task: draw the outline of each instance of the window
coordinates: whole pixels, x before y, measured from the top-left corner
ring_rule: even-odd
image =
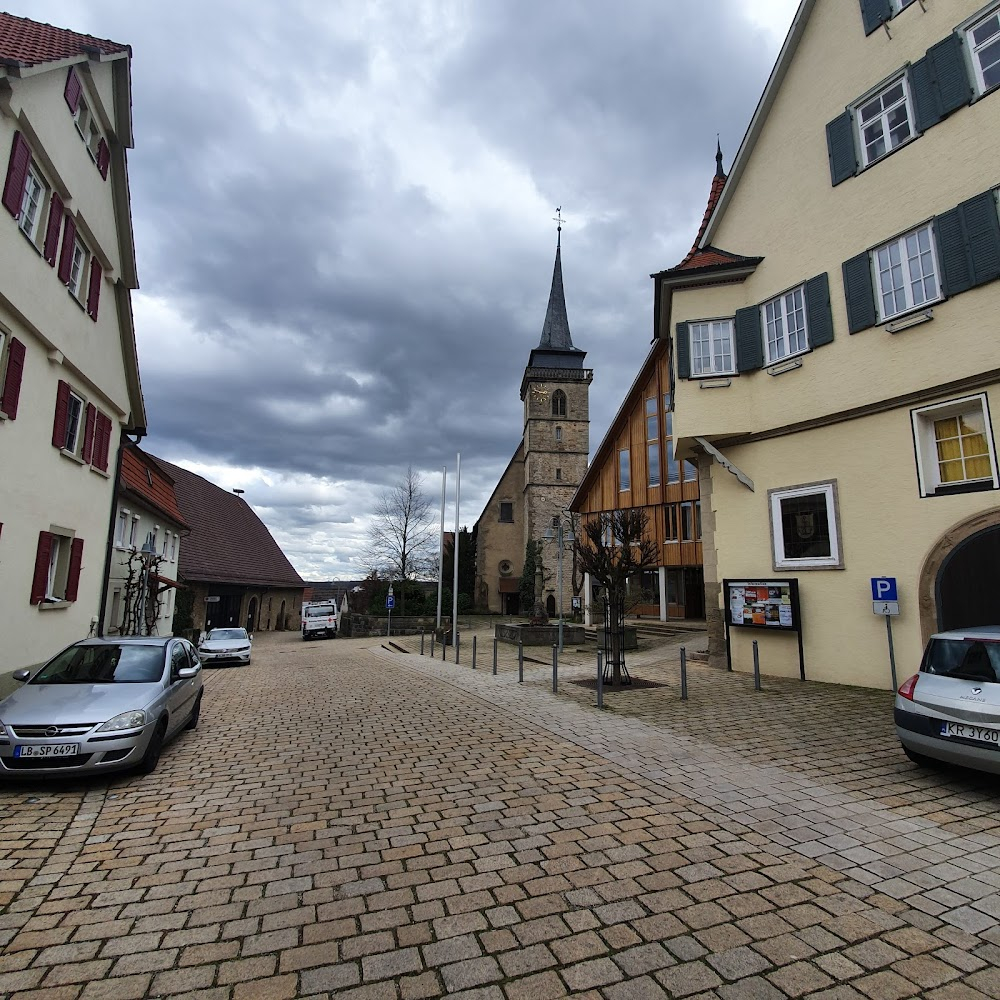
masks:
[[[967,44],[972,59],[977,88],[981,94],[1000,84],[1000,8],[996,8],[984,18],[972,26],[966,33]]]
[[[669,504],[664,507],[665,523],[665,539],[668,541],[676,541],[679,539],[678,528],[678,512],[676,504]]]
[[[555,438],[556,442],[561,442],[563,438],[562,430],[562,426],[556,426],[555,431]]]
[[[0,383],[0,410],[8,419],[15,420],[17,415],[26,351],[23,343],[0,327],[0,370],[3,374]]]
[[[75,297],[80,298],[82,287],[82,278],[87,255],[86,248],[78,237],[74,237],[71,253],[68,286],[70,291]]]
[[[837,497],[835,481],[769,491],[769,495],[774,562],[775,569],[842,568],[837,520]]]
[[[31,603],[36,605],[57,602],[71,602],[77,599],[82,562],[83,540],[75,537],[69,530],[52,526],[50,531],[40,531],[31,590]]]
[[[657,440],[659,435],[656,398],[648,398],[645,403],[646,421],[646,435],[647,441]]]
[[[33,242],[37,242],[43,208],[43,204],[45,193],[45,186],[32,164],[28,166],[24,190],[22,197],[19,224],[21,231]]]
[[[680,505],[681,511],[681,539],[684,541],[690,541],[694,540],[694,515],[692,502],[685,502]]]
[[[987,400],[984,393],[916,410],[911,412],[915,440],[919,483],[921,497],[1000,488]]]
[[[68,395],[64,440],[61,446],[66,451],[76,454],[82,442],[81,427],[85,404],[81,398],[71,391]]]
[[[648,443],[647,449],[648,459],[648,485],[651,487],[656,487],[660,485],[660,460],[659,443]]]
[[[172,536],[171,540],[170,561],[175,562],[177,558],[178,535],[175,532]]]
[[[854,110],[861,143],[862,167],[870,165],[899,146],[914,134],[911,125],[912,115],[909,105],[909,96],[905,77],[900,77],[874,96],[864,100]]]
[[[725,319],[690,324],[691,348],[691,375],[731,374],[735,371],[733,347],[733,320]]]
[[[630,453],[628,449],[621,449],[618,454],[619,460],[619,491],[630,491]]]
[[[687,482],[696,481],[698,478],[698,468],[696,464],[690,461],[685,460],[683,464],[684,468],[684,481]]]
[[[653,487],[659,486],[661,482],[659,431],[659,423],[657,407],[657,398],[647,398],[645,403],[646,423],[648,479],[648,486]]]
[[[116,526],[115,539],[114,543],[116,547],[125,547],[128,536],[130,521],[130,512],[126,509],[120,509],[118,515]]]
[[[566,406],[566,394],[561,390],[556,390],[552,396],[552,414],[556,416],[565,416],[567,411]]]
[[[136,514],[133,514],[129,533],[128,544],[128,548],[138,548],[138,534],[140,515]]]
[[[562,469],[557,467],[555,470],[555,479],[560,482],[562,478]]]
[[[877,288],[876,295],[880,320],[885,320],[941,298],[935,249],[930,223],[876,249],[873,253],[874,268]]]
[[[890,5],[893,13],[895,14],[900,12],[916,0],[890,0]]]
[[[513,502],[500,502],[499,507],[499,521],[502,523],[513,523],[514,519]]]
[[[766,363],[773,364],[782,359],[806,351],[808,347],[804,286],[800,286],[762,305],[762,320],[765,329]]]

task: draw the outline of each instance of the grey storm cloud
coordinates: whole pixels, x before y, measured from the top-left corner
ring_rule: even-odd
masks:
[[[627,0],[614,5],[564,0],[409,0],[391,5],[349,0],[325,4],[178,0],[156,5],[102,0],[24,0],[22,15],[131,44],[135,147],[129,165],[140,282],[134,301],[151,452],[229,486],[239,484],[304,576],[315,579],[364,575],[364,525],[374,497],[413,465],[436,499],[440,469],[462,454],[462,523],[473,523],[521,437],[519,386],[527,356],[540,337],[555,250],[555,207],[563,206],[563,273],[572,335],[596,373],[591,392],[591,443],[596,447],[649,348],[652,325],[651,272],[676,264],[692,243],[712,180],[717,132],[731,162],[784,36],[757,24],[765,14],[791,23],[792,0],[719,0],[712,4]]]

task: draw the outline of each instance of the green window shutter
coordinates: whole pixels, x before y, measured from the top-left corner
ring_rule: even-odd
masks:
[[[974,284],[962,211],[960,206],[934,218],[934,230],[936,237],[941,268],[941,283],[943,294],[950,296],[966,291]]]
[[[953,33],[946,38],[928,49],[926,58],[931,62],[939,112],[943,118],[958,108],[969,104],[973,95],[973,89],[969,76],[961,38],[957,33]]]
[[[916,128],[922,133],[942,120],[934,84],[932,66],[929,57],[925,56],[911,65],[909,71],[909,85],[915,108]]]
[[[735,331],[737,366],[737,371],[742,372],[762,368],[764,363],[760,311],[760,306],[754,306],[735,310]]]
[[[1000,276],[1000,224],[994,192],[991,190],[966,201],[957,206],[962,215],[972,274],[972,285],[977,286],[996,279]]]
[[[676,327],[676,333],[674,346],[677,372],[677,378],[690,379],[690,335],[688,323],[678,323]]]
[[[849,332],[852,334],[876,325],[877,317],[874,286],[869,252],[865,252],[845,262],[842,267],[849,326]]]
[[[828,276],[825,272],[805,282],[805,293],[809,344],[813,347],[821,346],[832,342],[834,338],[834,331],[830,297]]]
[[[892,13],[889,0],[861,0],[861,9],[866,37],[891,18]]]
[[[832,185],[835,186],[857,173],[857,158],[852,117],[848,111],[826,125],[828,148]]]

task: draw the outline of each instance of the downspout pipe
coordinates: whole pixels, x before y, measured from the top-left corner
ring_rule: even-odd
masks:
[[[130,441],[126,429],[122,427],[120,433],[119,447],[117,453],[105,553],[105,557],[97,629],[97,637],[105,638],[105,619],[107,611],[108,592],[110,581],[110,575],[114,546],[114,535],[117,518],[117,508],[121,477],[121,471],[124,448]],[[135,444],[139,443],[145,434],[137,430]]]

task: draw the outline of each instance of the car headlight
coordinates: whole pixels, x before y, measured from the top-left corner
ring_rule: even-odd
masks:
[[[119,714],[99,727],[98,732],[108,732],[134,729],[143,727],[146,723],[146,713],[140,709]]]

